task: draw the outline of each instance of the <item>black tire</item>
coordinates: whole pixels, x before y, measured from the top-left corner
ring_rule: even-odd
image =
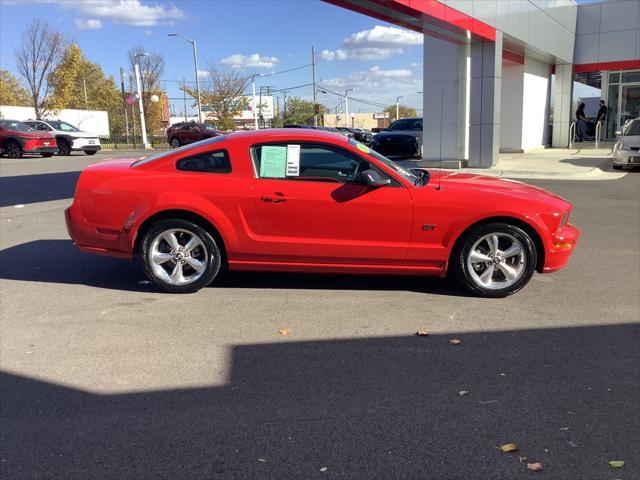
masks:
[[[622,167],[624,166],[620,165],[613,164],[612,167],[615,170],[621,170],[624,168]]]
[[[10,139],[5,144],[4,151],[5,149],[5,155],[9,158],[21,158],[23,155],[22,149],[20,145],[17,141]]]
[[[535,244],[529,234],[520,228],[510,224],[502,223],[493,223],[475,226],[457,244],[451,258],[451,267],[458,281],[467,289],[478,296],[492,298],[502,298],[517,292],[527,284],[535,271],[537,262],[537,252]],[[518,241],[522,247],[522,257],[524,264],[518,277],[511,283],[502,288],[488,288],[484,286],[475,278],[481,276],[476,272],[471,272],[467,261],[474,245],[485,236],[497,233],[501,237],[512,237]],[[505,283],[509,283],[505,275]],[[498,276],[503,275],[498,272]],[[491,266],[490,262],[486,265]]]
[[[52,152],[48,152],[46,153],[42,153],[41,156],[45,158],[49,158],[53,156],[53,153]]]
[[[219,273],[222,265],[222,257],[220,249],[216,241],[208,231],[195,223],[181,219],[165,219],[154,223],[141,240],[139,260],[148,279],[161,290],[170,293],[193,293],[210,284]],[[162,277],[162,272],[158,273],[158,266],[151,261],[151,255],[154,243],[161,233],[177,229],[197,236],[203,246],[205,252],[198,252],[204,266],[203,273],[196,279],[188,283],[180,284],[171,283]],[[167,272],[165,277],[169,276],[169,269],[176,269],[176,263],[173,259],[165,262],[162,268]],[[178,240],[182,247],[186,242],[179,237],[184,234],[177,233]],[[187,264],[182,269],[190,269]]]
[[[171,148],[178,148],[181,146],[181,142],[180,141],[177,137],[174,137],[169,141]]]
[[[58,155],[64,156],[68,156],[71,155],[71,146],[69,142],[67,140],[63,139],[58,139],[57,142],[58,151]]]
[[[94,155],[98,152],[95,150],[88,150],[84,152],[86,155]]]

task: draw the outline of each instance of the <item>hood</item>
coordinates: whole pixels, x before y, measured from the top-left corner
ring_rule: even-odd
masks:
[[[84,131],[73,131],[73,132],[58,130],[54,130],[55,134],[60,135],[62,135],[74,138],[97,138],[97,135]]]
[[[504,195],[513,198],[519,198],[547,203],[552,205],[557,208],[562,210],[571,207],[570,203],[559,195],[536,186],[513,180],[468,173],[445,171],[439,171],[443,173],[440,181],[443,188],[451,187],[452,188],[461,187],[467,190],[472,190],[492,196]],[[431,172],[431,179],[429,183],[433,185],[438,183],[438,170]]]
[[[18,136],[22,138],[29,139],[54,139],[53,135],[47,132],[35,131],[27,132],[23,132],[13,131],[10,133],[14,133]]]
[[[393,138],[397,140],[401,137],[414,138],[422,138],[422,131],[400,130],[396,131],[383,131],[378,133],[373,136],[373,140],[380,141],[386,138]]]
[[[628,136],[621,136],[620,139],[621,143],[622,143],[627,146],[632,147],[640,147],[640,135],[630,135]]]

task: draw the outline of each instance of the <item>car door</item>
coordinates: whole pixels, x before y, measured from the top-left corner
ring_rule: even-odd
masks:
[[[287,144],[272,144],[252,147],[252,153],[256,174],[253,192],[255,208],[265,248],[270,259],[279,262],[302,262],[328,264],[401,264],[408,251],[412,219],[412,201],[409,191],[396,180],[387,186],[374,188],[358,183],[359,173],[373,167],[363,158],[345,149],[327,144],[294,142]],[[286,151],[289,145],[300,145],[298,174],[289,175],[286,169],[278,172],[263,165],[267,158],[265,148],[280,148]],[[278,166],[272,160],[271,167]]]

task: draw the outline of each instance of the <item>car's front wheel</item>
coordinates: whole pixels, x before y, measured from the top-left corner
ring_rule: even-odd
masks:
[[[68,156],[71,155],[71,144],[66,140],[62,139],[58,139],[57,141],[58,151],[58,155],[64,156]]]
[[[171,140],[170,144],[172,148],[177,148],[181,146],[180,140],[176,137],[175,137]]]
[[[94,155],[98,152],[95,150],[86,150],[84,153],[87,155]]]
[[[453,255],[452,262],[452,267],[459,281],[468,289],[479,296],[496,298],[507,296],[516,292],[526,285],[534,273],[537,261],[537,253],[535,245],[529,234],[516,226],[504,223],[492,223],[475,227],[461,241]]]
[[[162,290],[171,293],[192,293],[208,285],[219,273],[222,261],[221,251],[216,241],[207,230],[196,224],[182,219],[168,219],[156,222],[145,234],[141,242],[140,257],[145,273],[151,282]]]
[[[17,141],[13,140],[8,140],[5,145],[5,153],[7,157],[12,158],[22,158],[22,150],[20,145]]]

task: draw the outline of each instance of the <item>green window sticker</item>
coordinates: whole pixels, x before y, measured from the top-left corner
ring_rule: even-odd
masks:
[[[286,178],[287,156],[287,146],[264,146],[261,148],[260,169],[260,178]]]
[[[363,144],[358,142],[356,145],[357,148],[365,153],[370,153],[370,148]]]

